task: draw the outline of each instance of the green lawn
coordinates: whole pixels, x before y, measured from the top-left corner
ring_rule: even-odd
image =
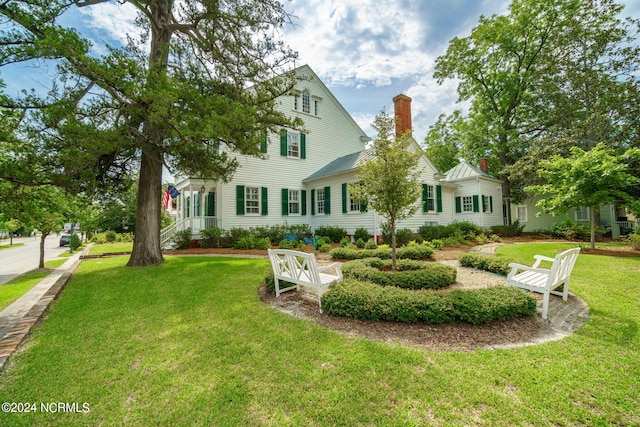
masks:
[[[8,306],[18,299],[50,273],[47,272],[37,272],[33,273],[26,273],[0,286],[0,311]],[[56,259],[45,262],[45,268],[49,269],[53,269],[63,264],[67,260],[63,259]]]
[[[21,243],[17,243],[11,244],[8,243],[0,245],[0,250],[5,249],[11,248],[19,246],[23,246],[25,244]]]
[[[581,255],[575,268],[571,291],[585,299],[592,309],[590,321],[577,333],[560,341],[508,350],[463,352],[428,352],[350,337],[276,311],[261,302],[256,292],[268,262],[264,260],[209,257],[169,257],[162,266],[146,268],[125,268],[126,257],[84,261],[25,348],[0,375],[0,397],[5,401],[46,403],[51,402],[88,403],[89,413],[41,413],[0,413],[0,425],[76,425],[329,426],[482,425],[491,426],[534,425],[640,425],[640,339],[638,335],[640,288],[640,258],[620,259]],[[550,256],[559,246],[545,245],[542,252]],[[501,251],[524,250],[517,245],[508,245]]]
[[[124,252],[131,251],[133,246],[133,242],[116,242],[112,243],[93,244],[89,252],[90,255],[98,255],[109,252]]]

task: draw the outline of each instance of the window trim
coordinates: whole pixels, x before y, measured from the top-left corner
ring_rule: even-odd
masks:
[[[590,217],[590,209],[587,207],[581,206],[583,207],[578,208],[574,210],[574,220],[577,222],[589,222],[591,218]],[[584,218],[578,218],[579,213],[580,214],[584,214]]]
[[[296,190],[288,189],[288,196],[287,203],[288,211],[288,215],[301,215],[301,199],[300,190]],[[292,212],[292,206],[297,206],[297,212]],[[295,195],[295,200],[291,200],[293,195]]]
[[[313,201],[315,208],[315,213],[319,215],[325,213],[325,190],[324,186],[319,188],[315,189],[315,200]]]
[[[245,186],[244,197],[244,211],[245,215],[260,215],[261,211],[261,187]],[[252,195],[256,197],[250,197],[252,193],[256,193]]]
[[[516,208],[516,220],[517,220],[522,223],[527,222],[528,222],[528,207],[525,205],[517,205]],[[523,218],[520,218],[519,211],[520,213],[520,209],[523,209],[524,213],[524,214]]]
[[[308,89],[304,89],[302,92],[302,112],[308,114],[312,113],[311,112],[311,98],[310,93]]]

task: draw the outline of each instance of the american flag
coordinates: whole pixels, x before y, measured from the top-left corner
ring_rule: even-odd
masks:
[[[165,209],[169,209],[169,205],[171,198],[170,190],[168,188],[164,193],[162,204],[164,208]]]

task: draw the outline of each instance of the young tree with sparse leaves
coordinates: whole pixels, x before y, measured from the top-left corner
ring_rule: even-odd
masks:
[[[133,33],[127,46],[99,46],[95,49],[71,27],[65,27],[61,18],[69,8],[100,3],[104,1],[38,0],[8,0],[0,3],[0,12],[6,25],[0,32],[0,66],[25,62],[37,64],[45,58],[56,63],[58,73],[46,98],[30,93],[5,105],[26,112],[17,131],[19,143],[12,145],[10,161],[0,162],[0,177],[12,182],[33,185],[58,185],[91,194],[98,188],[116,188],[120,178],[135,170],[139,171],[135,241],[128,266],[154,265],[163,262],[160,241],[162,182],[163,165],[188,175],[228,181],[239,165],[232,152],[260,156],[260,144],[266,131],[276,132],[282,127],[301,128],[301,120],[292,120],[276,109],[276,98],[289,92],[295,83],[292,68],[296,55],[279,40],[279,31],[291,18],[278,0],[231,0],[220,2],[197,0],[128,0],[138,13],[139,38]],[[39,164],[34,173],[28,166]]]
[[[360,166],[357,175],[359,182],[355,184],[350,184],[349,189],[353,198],[373,209],[387,220],[391,233],[392,265],[396,269],[396,226],[399,221],[410,217],[415,213],[419,206],[417,202],[421,193],[421,171],[419,167],[420,150],[412,148],[411,136],[407,134],[400,137],[395,137],[395,119],[383,110],[376,117],[372,127],[377,131],[377,135],[373,142],[374,157]]]
[[[533,194],[543,196],[537,204],[543,213],[549,213],[554,215],[566,213],[568,209],[574,209],[585,207],[590,209],[591,229],[591,248],[595,248],[595,212],[602,204],[611,203],[631,204],[638,202],[628,195],[629,187],[640,187],[640,178],[629,173],[627,159],[640,159],[640,149],[628,149],[623,156],[616,155],[614,150],[606,147],[603,143],[599,143],[591,150],[585,151],[578,147],[571,147],[571,157],[567,158],[555,156],[550,160],[544,160],[540,162],[539,176],[548,184],[527,187],[526,190]]]

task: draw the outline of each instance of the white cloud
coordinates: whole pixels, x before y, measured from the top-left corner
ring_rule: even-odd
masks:
[[[78,9],[85,19],[86,27],[93,33],[104,39],[108,38],[124,44],[127,42],[127,36],[137,38],[142,30],[135,25],[135,20],[137,13],[137,9],[132,5],[128,3],[121,4],[118,2],[105,2],[89,6],[78,8]]]

